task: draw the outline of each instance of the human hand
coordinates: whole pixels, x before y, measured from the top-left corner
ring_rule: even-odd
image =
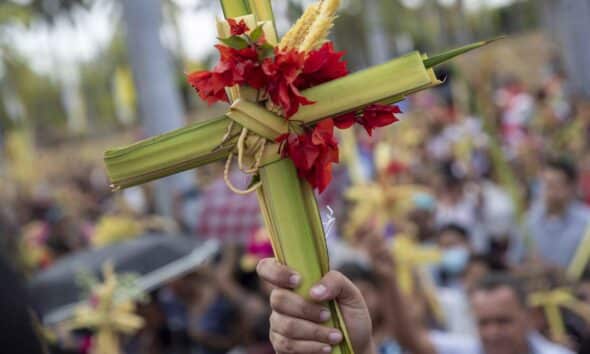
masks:
[[[309,295],[310,300],[305,299],[291,290],[297,287],[301,280],[300,276],[286,266],[282,265],[274,259],[269,258],[259,262],[257,269],[259,276],[276,287],[271,293],[270,302],[273,311],[270,318],[270,339],[277,354],[320,353],[330,353],[333,346],[339,344],[343,339],[342,333],[336,329],[327,327],[322,324],[330,319],[330,311],[325,305],[326,301],[335,300],[339,303],[343,318],[349,332],[352,345],[356,354],[375,354],[374,347],[372,341],[372,326],[367,307],[359,290],[354,284],[340,273],[333,271],[326,274],[319,283],[312,288]]]
[[[365,236],[363,244],[361,246],[366,253],[377,276],[383,280],[390,282],[395,280],[395,264],[391,250],[383,236],[372,226],[368,224],[362,230]]]

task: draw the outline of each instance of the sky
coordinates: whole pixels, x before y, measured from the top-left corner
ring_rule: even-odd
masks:
[[[30,59],[31,65],[34,70],[41,73],[53,73],[57,68],[59,76],[75,75],[70,69],[74,64],[93,58],[110,42],[118,23],[120,17],[119,10],[106,0],[97,0],[89,11],[78,11],[75,15],[76,25],[65,19],[60,20],[52,27],[42,24],[36,24],[28,29],[19,25],[11,26],[2,33],[20,52]],[[186,58],[195,61],[201,60],[210,53],[216,37],[215,22],[215,15],[220,15],[218,9],[208,7],[199,11],[195,11],[195,6],[200,0],[175,0],[182,9],[178,22],[181,37],[180,41]],[[465,5],[473,11],[481,6],[502,6],[510,3],[515,0],[465,0]],[[175,32],[171,26],[164,25],[161,32],[161,37],[165,45],[171,46],[175,41]],[[284,1],[274,2],[276,12],[280,14],[286,11]],[[406,6],[419,6],[425,0],[402,0]],[[279,22],[279,32],[284,31],[289,24]],[[438,0],[443,4],[448,5],[453,4],[455,0]],[[305,3],[311,3],[313,0],[301,0]]]

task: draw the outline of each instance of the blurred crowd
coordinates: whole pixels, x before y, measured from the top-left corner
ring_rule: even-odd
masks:
[[[459,338],[479,338],[501,353],[510,353],[522,332],[511,327],[514,313],[501,313],[502,308],[492,308],[487,322],[470,305],[469,295],[482,281],[500,273],[515,277],[527,295],[546,293],[559,287],[579,301],[581,310],[558,308],[565,334],[555,330],[542,305],[523,300],[516,305],[528,314],[528,325],[541,337],[536,343],[552,350],[554,343],[582,353],[590,334],[590,320],[585,306],[590,307],[590,273],[586,272],[590,249],[590,103],[568,93],[567,77],[554,69],[537,88],[513,77],[497,78],[491,98],[466,83],[467,99],[458,98],[453,72],[446,71],[447,83],[439,88],[416,95],[401,104],[406,114],[401,122],[369,139],[361,130],[354,135],[352,154],[335,171],[335,181],[320,199],[320,208],[325,219],[332,266],[347,275],[361,289],[372,316],[374,336],[383,354],[393,354],[411,350],[395,328],[396,315],[388,315],[383,305],[392,302],[376,271],[375,258],[371,256],[371,241],[376,234],[388,244],[394,264],[391,268],[404,294],[411,297],[409,319],[415,327],[431,332],[434,339],[460,344]],[[186,277],[170,282],[149,294],[150,301],[139,305],[138,312],[146,321],[146,326],[125,342],[125,353],[257,353],[274,353],[268,341],[269,295],[272,289],[255,275],[256,261],[273,255],[258,212],[255,196],[237,197],[226,191],[221,175],[222,165],[214,166],[201,175],[197,187],[176,194],[172,217],[156,216],[153,186],[135,188],[112,194],[101,164],[73,160],[58,177],[26,186],[20,184],[0,190],[0,255],[18,268],[25,277],[31,277],[72,253],[124,241],[148,233],[184,235],[201,239],[214,238],[221,240],[224,247],[216,257]],[[84,334],[71,335],[60,329],[51,344],[56,353],[81,353],[88,349]],[[434,251],[435,256],[420,258],[420,252]],[[400,239],[408,240],[409,247],[397,247]],[[348,192],[354,189],[360,191],[361,199]],[[559,349],[546,353],[568,353]]]

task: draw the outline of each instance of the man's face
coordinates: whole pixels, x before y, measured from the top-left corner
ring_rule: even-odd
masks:
[[[548,209],[553,211],[560,210],[568,204],[572,196],[572,191],[574,187],[569,182],[566,176],[560,171],[548,168],[543,173],[543,178],[545,198],[546,205]]]
[[[508,287],[502,287],[492,290],[477,290],[472,294],[471,299],[473,309],[478,325],[480,337],[486,354],[520,354],[528,352],[527,336],[528,332],[527,319],[527,311],[519,302],[516,295],[513,290]]]

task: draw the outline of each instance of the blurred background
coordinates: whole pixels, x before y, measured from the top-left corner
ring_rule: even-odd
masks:
[[[101,262],[112,256],[116,271],[148,274],[176,259],[188,259],[185,267],[144,287],[150,300],[137,309],[147,324],[123,344],[127,353],[267,353],[268,290],[253,274],[257,259],[272,255],[253,196],[237,196],[228,191],[222,178],[223,164],[214,164],[143,186],[112,194],[102,161],[103,151],[225,113],[223,105],[207,106],[186,82],[186,73],[214,66],[217,60],[215,17],[222,15],[217,0],[3,0],[0,4],[0,259],[16,270],[27,286],[54,293],[46,298],[39,293],[30,301],[52,334],[47,336],[53,351],[77,353],[87,350],[88,332],[71,332],[46,317],[83,298],[76,288],[65,296],[64,278],[72,282],[79,267],[93,263],[91,271],[98,275]],[[385,216],[383,236],[390,241],[400,234],[411,234],[419,245],[442,249],[463,240],[471,258],[484,264],[486,272],[505,270],[533,279],[530,283],[545,290],[565,284],[590,300],[584,271],[567,280],[566,271],[576,257],[583,271],[589,258],[575,254],[588,232],[590,190],[590,4],[584,0],[344,0],[332,37],[338,50],[344,50],[351,72],[384,62],[416,49],[431,54],[475,41],[506,35],[505,39],[455,60],[436,72],[446,82],[438,88],[409,97],[402,103],[403,121],[368,138],[364,131],[355,131],[348,149],[329,189],[319,197],[324,218],[336,220],[328,236],[334,268],[350,264],[370,268],[370,261],[363,258],[360,226],[347,223],[360,202],[346,197],[351,188],[377,188],[391,196],[379,209]],[[311,1],[273,1],[279,33],[284,34]],[[567,338],[554,338],[576,350],[588,333],[587,323],[572,316]],[[446,287],[468,267],[467,259],[458,271],[446,271],[442,265],[429,265],[436,287]],[[153,236],[190,240],[190,246],[140,244],[136,239]],[[169,259],[152,260],[161,248],[171,249]],[[540,318],[537,329],[551,337],[548,323]],[[558,234],[568,238],[556,249],[550,236]],[[206,240],[215,240],[214,247],[203,248]],[[203,251],[194,259],[189,250]],[[118,252],[121,244],[133,251]],[[97,255],[105,246],[115,248]],[[556,211],[557,223],[548,211]],[[436,325],[449,329],[448,322]]]

